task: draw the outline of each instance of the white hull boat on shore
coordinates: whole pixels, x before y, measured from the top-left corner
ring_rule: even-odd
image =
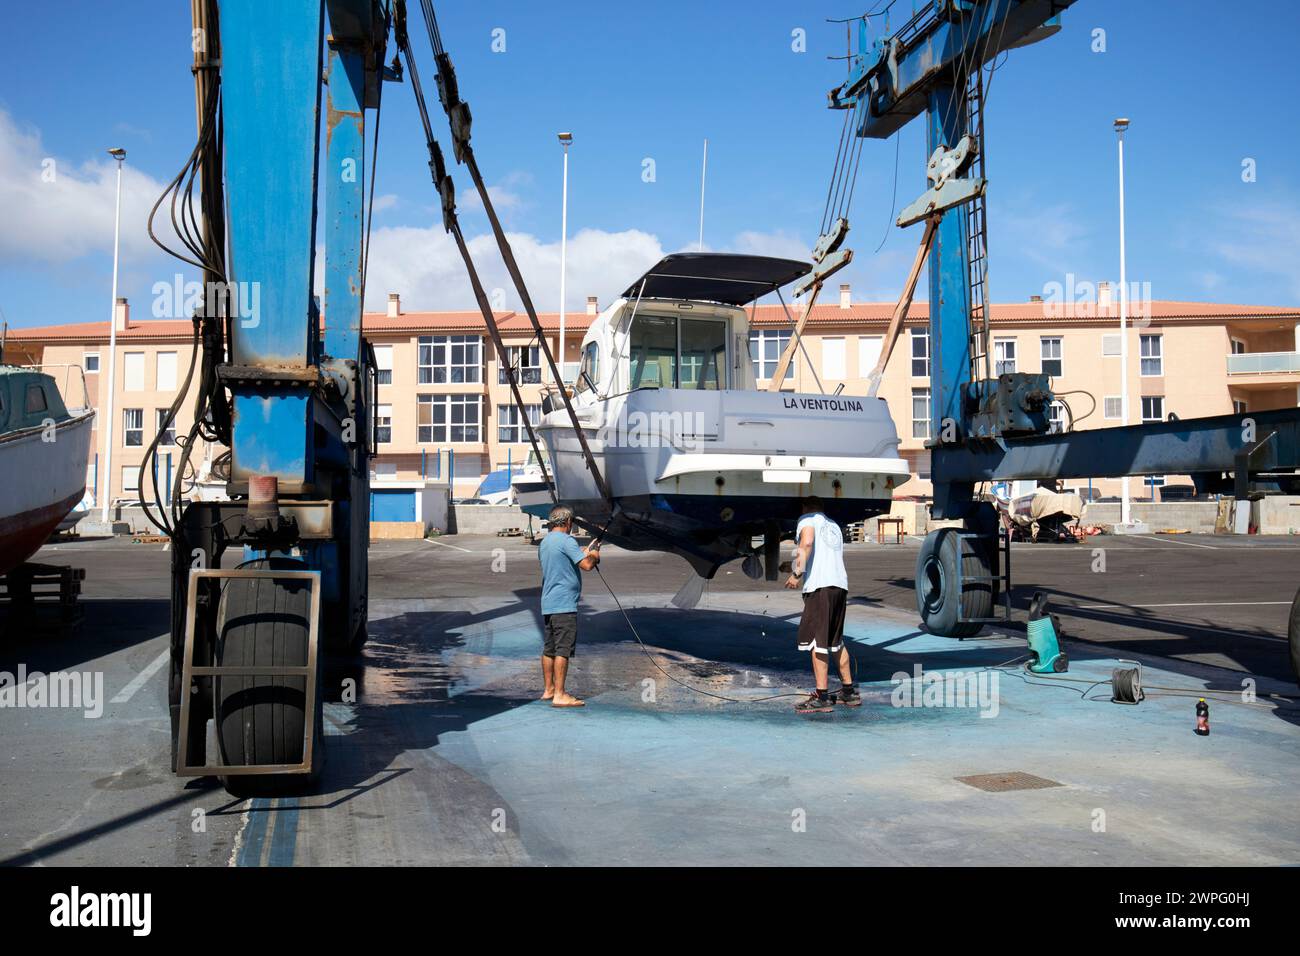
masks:
[[[0,365],[0,574],[6,574],[24,562],[37,551],[84,496],[94,410],[67,409],[53,377],[36,369]]]
[[[545,444],[561,502],[572,507],[582,525],[627,548],[673,552],[684,557],[701,576],[711,578],[720,565],[735,558],[764,555],[772,577],[778,541],[793,534],[803,496],[820,496],[827,516],[843,525],[889,511],[894,491],[910,477],[893,421],[882,398],[758,391],[749,349],[749,322],[744,305],[809,271],[805,263],[764,257],[712,254],[677,254],[664,259],[595,319],[584,338],[581,367],[571,402],[596,465],[608,484],[612,501],[603,496],[585,458],[567,410],[554,394],[547,396],[538,433]],[[549,495],[527,511],[542,516],[551,506]],[[754,537],[764,537],[765,549],[754,548]]]

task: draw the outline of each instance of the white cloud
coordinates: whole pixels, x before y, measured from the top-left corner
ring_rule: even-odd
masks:
[[[1223,260],[1237,267],[1248,275],[1252,273],[1279,280],[1288,294],[1300,299],[1300,267],[1297,263],[1296,250],[1300,248],[1300,204],[1283,200],[1270,200],[1226,207],[1219,210],[1222,218],[1213,233],[1217,238],[1209,243],[1210,249]]]
[[[384,309],[388,292],[400,292],[405,310],[471,310],[476,307],[467,274],[453,240],[438,226],[428,228],[384,227],[372,231],[366,307],[373,312]],[[597,295],[602,307],[623,291],[633,280],[662,257],[663,247],[657,237],[638,230],[612,232],[585,228],[568,239],[566,301],[568,311],[581,311],[588,295]],[[529,233],[506,233],[536,309],[541,312],[557,311],[559,302],[560,242],[544,242]],[[496,289],[505,309],[522,309],[492,235],[482,234],[469,238],[467,243],[483,285],[491,299]]]
[[[0,208],[6,212],[0,220],[0,255],[15,260],[48,264],[66,263],[92,253],[112,253],[116,181],[116,162],[106,155],[78,160],[48,155],[36,130],[21,128],[8,113],[0,110]],[[129,155],[122,176],[121,249],[126,260],[157,253],[146,232],[146,217],[165,185],[131,166]],[[159,219],[168,223],[161,236],[171,236],[169,218],[160,210]]]
[[[737,235],[729,251],[754,255],[769,256],[809,261],[811,246],[797,236],[786,231],[779,229],[771,232],[743,231]]]
[[[510,215],[526,208],[527,204],[522,194],[521,187],[526,187],[532,184],[532,176],[526,172],[517,171],[507,174],[498,184],[490,184],[487,188],[488,194],[498,215],[504,219],[508,219]],[[457,200],[459,211],[467,213],[482,213],[484,209],[482,201],[476,188],[471,186],[462,190]]]
[[[997,237],[990,237],[990,243],[995,245],[996,255],[1017,257],[1041,266],[1054,276],[1063,276],[1067,273],[1080,272],[1089,250],[1089,231],[1077,209],[1069,202],[1043,203],[1028,194],[1004,203],[991,204],[989,219],[996,224]]]

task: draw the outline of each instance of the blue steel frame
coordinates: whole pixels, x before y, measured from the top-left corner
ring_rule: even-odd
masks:
[[[328,502],[332,516],[332,540],[297,542],[305,566],[320,571],[326,621],[341,633],[325,643],[336,646],[364,633],[369,512],[369,352],[362,336],[362,294],[367,166],[365,110],[377,108],[391,16],[390,0],[221,0],[222,84],[230,278],[243,293],[236,300],[258,306],[231,319],[230,364],[221,371],[233,398],[231,482],[238,489],[253,476],[276,476],[281,498]],[[324,295],[321,304],[313,298],[317,208],[324,177]],[[322,76],[325,67],[324,160],[321,164]]]
[[[859,24],[858,52],[850,61],[850,77],[830,95],[832,108],[853,109],[865,101],[856,133],[861,137],[886,138],[916,117],[926,115],[928,150],[955,147],[968,131],[966,90],[969,73],[1013,46],[1034,42],[1059,30],[1059,14],[1075,0],[931,0],[895,33],[870,40],[865,17]],[[946,419],[957,423],[960,436],[969,434],[969,415],[964,399],[970,379],[971,294],[966,209],[960,205],[947,211],[940,222],[929,257],[931,436],[943,436]],[[933,463],[935,517],[968,518],[973,513],[973,483],[944,474],[936,457]]]
[[[972,496],[975,482],[1020,478],[1076,478],[1171,473],[1195,475],[1199,485],[1224,484],[1222,473],[1234,473],[1236,494],[1244,495],[1247,478],[1261,472],[1285,472],[1300,466],[1300,410],[1290,409],[1245,416],[1229,416],[1057,434],[970,439],[972,405],[962,399],[970,380],[970,277],[964,206],[945,213],[930,254],[932,449],[935,517],[974,519],[977,505]],[[870,40],[865,19],[859,22],[858,51],[850,61],[850,78],[831,93],[832,108],[854,109],[865,100],[857,135],[884,139],[921,114],[926,114],[929,149],[955,146],[968,129],[964,99],[969,73],[1006,50],[1045,38],[1060,30],[1060,14],[1076,0],[930,0],[894,33]],[[948,418],[958,424],[956,442],[940,443]]]

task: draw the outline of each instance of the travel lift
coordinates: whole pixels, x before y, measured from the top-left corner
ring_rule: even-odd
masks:
[[[322,656],[355,652],[366,639],[369,476],[377,379],[374,354],[362,334],[365,259],[375,177],[366,188],[365,111],[380,109],[391,8],[387,0],[197,0],[193,3],[199,140],[187,166],[171,185],[174,224],[204,275],[205,289],[255,290],[257,294],[208,295],[194,316],[196,361],[201,362],[195,424],[183,445],[182,477],[197,434],[229,446],[227,501],[182,503],[180,480],[166,509],[153,491],[162,524],[172,536],[172,626],[170,694],[174,770],[179,776],[219,775],[233,794],[276,793],[306,784],[321,770]],[[317,207],[323,187],[324,312],[313,297]],[[201,217],[190,206],[195,176],[201,182]],[[233,569],[222,569],[223,556],[234,548],[244,555]],[[325,89],[323,159],[320,128],[322,85]],[[171,420],[194,378],[192,365]],[[215,726],[215,748],[209,744],[208,722]]]
[[[307,784],[321,769],[322,657],[356,651],[366,636],[369,460],[373,455],[376,367],[361,326],[373,176],[366,196],[365,110],[380,111],[382,82],[400,79],[400,69],[383,65],[394,13],[414,85],[402,0],[194,0],[198,144],[158,204],[172,195],[172,221],[209,289],[257,289],[258,309],[236,309],[240,295],[209,296],[193,315],[195,359],[167,423],[171,424],[198,370],[194,423],[183,444],[183,476],[197,436],[229,446],[227,502],[183,502],[179,480],[165,508],[154,481],[157,521],[173,535],[170,699],[174,769],[179,776],[219,775],[232,793],[278,793]],[[1203,491],[1231,490],[1245,500],[1255,476],[1290,490],[1300,486],[1300,409],[1048,435],[1050,384],[1043,375],[976,376],[987,363],[980,175],[953,177],[980,161],[981,66],[1004,50],[1050,33],[1066,0],[935,0],[892,36],[869,45],[863,21],[849,81],[832,93],[832,107],[854,109],[856,137],[884,137],[924,111],[929,120],[936,186],[921,205],[931,251],[934,515],[963,520],[965,531],[940,531],[927,537],[919,565],[918,606],[935,633],[968,635],[990,616],[1000,579],[992,507],[974,499],[975,483],[1011,479],[1188,473]],[[458,160],[467,164],[555,381],[559,373],[469,148],[469,109],[461,100],[427,0],[423,1]],[[324,315],[312,296],[320,176],[324,176]],[[454,190],[432,147],[430,164],[443,199],[445,223],[469,260],[454,215]],[[842,262],[843,224],[822,243],[814,285]],[[501,339],[479,282],[474,291],[496,345]],[[321,85],[326,85],[324,164],[320,149]],[[221,566],[231,548],[245,557],[233,570]],[[201,216],[191,207],[194,180],[201,183]]]
[[[196,436],[229,446],[227,501],[182,503],[180,480],[165,508],[154,481],[155,520],[173,536],[170,696],[174,771],[181,776],[219,776],[233,795],[281,793],[308,785],[323,765],[321,667],[325,656],[354,654],[366,640],[369,461],[374,455],[377,374],[373,351],[362,335],[362,311],[374,185],[373,154],[366,197],[365,112],[373,109],[377,134],[383,82],[403,80],[400,59],[384,66],[390,26],[406,63],[430,148],[430,167],[441,196],[445,226],[457,243],[494,345],[506,355],[497,325],[455,216],[455,192],[433,137],[410,48],[404,0],[196,0],[193,8],[199,139],[188,161],[155,207],[172,195],[172,221],[192,257],[172,253],[203,271],[206,290],[257,288],[260,306],[254,315],[239,312],[240,295],[211,294],[193,317],[196,364],[201,361],[194,427],[183,444],[183,474]],[[560,376],[469,145],[470,121],[428,2],[421,3],[438,67],[439,94],[452,125],[456,159],[468,165],[510,272],[556,381]],[[319,177],[324,177],[324,315],[312,296]],[[233,570],[220,567],[226,551],[242,547],[243,559]],[[516,405],[522,407],[517,368],[505,366]],[[193,365],[166,423],[173,422],[193,378]],[[319,139],[322,83],[326,94],[323,167]],[[201,216],[191,207],[194,179],[201,183]],[[523,421],[536,454],[540,447],[526,415]],[[215,726],[215,754],[209,745],[208,722]],[[142,484],[141,503],[154,518]]]
[[[868,18],[888,17],[888,11],[858,19],[858,51],[851,56],[848,80],[830,92],[830,108],[850,110],[856,137],[885,139],[916,117],[925,117],[930,155],[926,172],[933,186],[902,213],[896,224],[926,223],[917,258],[889,328],[872,384],[873,391],[901,328],[921,261],[930,254],[931,462],[934,519],[960,519],[964,527],[930,532],[920,550],[915,583],[919,615],[930,632],[953,637],[973,636],[990,619],[1000,596],[1010,612],[1008,550],[1000,546],[995,509],[976,495],[976,485],[987,482],[1175,474],[1190,474],[1201,493],[1233,493],[1241,508],[1262,489],[1300,491],[1300,408],[1229,415],[1079,431],[1051,432],[1048,410],[1055,398],[1049,376],[1039,373],[989,374],[983,127],[984,69],[1006,51],[1044,39],[1060,31],[1060,15],[1075,0],[929,0],[895,32],[868,38]],[[1300,598],[1297,594],[1290,632],[1292,662],[1300,675]],[[844,225],[837,222],[817,247],[835,249],[842,242]],[[820,273],[832,271],[837,263],[826,257],[808,280],[815,290]]]

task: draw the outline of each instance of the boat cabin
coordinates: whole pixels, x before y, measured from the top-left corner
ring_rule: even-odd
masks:
[[[749,321],[745,308],[756,299],[809,272],[809,265],[799,261],[747,255],[688,253],[668,256],[635,282],[594,321],[584,337],[575,397],[579,404],[643,389],[720,390],[751,390],[755,385],[749,353]]]
[[[48,419],[58,422],[68,419],[69,415],[53,378],[37,370],[12,366],[0,365],[0,434],[44,426]]]

